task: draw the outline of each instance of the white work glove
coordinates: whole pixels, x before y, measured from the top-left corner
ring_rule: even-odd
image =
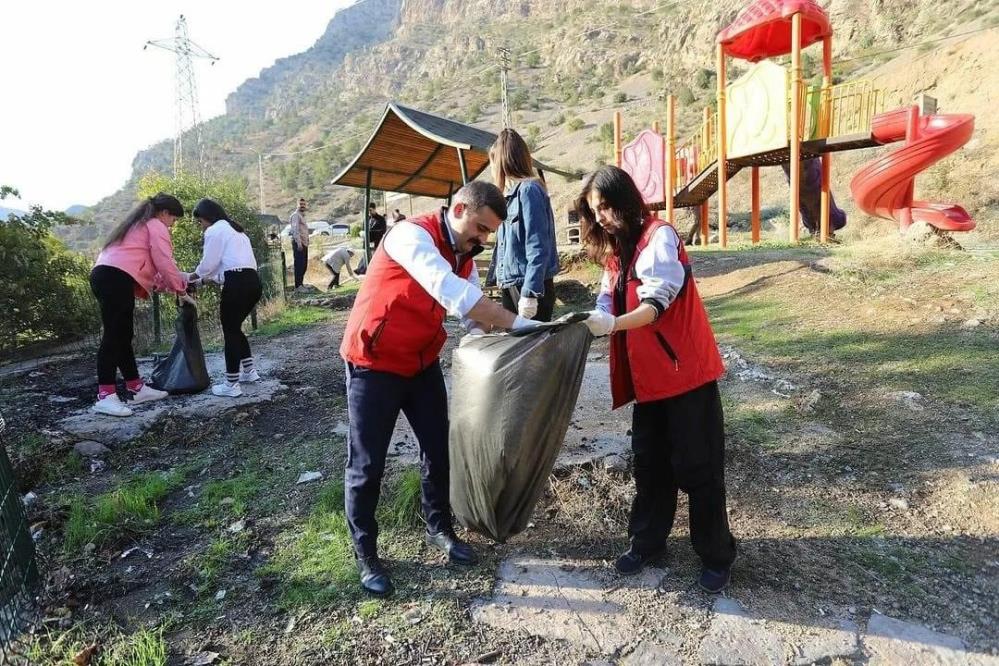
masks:
[[[589,317],[583,322],[588,328],[594,337],[600,337],[610,335],[613,331],[615,326],[616,318],[609,313],[598,310],[593,310],[588,313]]]
[[[473,327],[467,330],[468,335],[475,336],[481,336],[486,334],[485,331],[477,327]]]
[[[538,309],[538,298],[521,296],[518,305],[518,314],[525,319],[533,319],[537,313]]]
[[[510,330],[518,330],[527,327],[535,325],[537,322],[530,320],[518,315],[516,316],[512,326]]]

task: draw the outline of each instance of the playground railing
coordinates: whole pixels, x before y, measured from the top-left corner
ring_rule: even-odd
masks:
[[[875,88],[869,80],[859,80],[840,84],[830,87],[821,98],[819,106],[819,128],[828,128],[824,136],[820,133],[816,138],[832,138],[854,134],[861,134],[870,132],[872,126],[873,118],[884,110],[885,95],[883,90]],[[828,107],[829,117],[825,115]]]
[[[692,135],[678,144],[674,156],[676,179],[676,190],[681,190],[691,182],[717,158],[717,113],[706,114],[698,130]]]

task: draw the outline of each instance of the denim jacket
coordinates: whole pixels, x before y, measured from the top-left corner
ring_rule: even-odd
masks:
[[[502,288],[517,286],[524,297],[539,297],[544,295],[544,282],[559,273],[559,262],[556,247],[555,221],[548,194],[538,181],[534,180],[520,181],[506,196],[507,204],[507,217],[497,232],[497,241],[493,259],[497,284]]]

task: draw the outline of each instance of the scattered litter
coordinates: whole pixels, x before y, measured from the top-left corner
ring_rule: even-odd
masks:
[[[415,608],[404,613],[403,618],[411,625],[416,625],[420,623],[424,620],[424,615],[421,609]]]
[[[780,392],[775,388],[770,390],[772,391],[771,392],[779,397],[787,399],[791,397],[789,394],[782,393]]]
[[[813,412],[816,408],[821,400],[822,396],[821,392],[817,388],[809,393],[807,397],[802,401],[801,406],[802,411],[807,412]]]
[[[488,652],[479,655],[472,660],[472,663],[489,663],[496,659],[502,655],[502,651],[499,649],[495,649]]]
[[[295,628],[297,619],[293,616],[289,618],[284,631],[285,634],[290,634]]]
[[[889,505],[897,509],[905,511],[909,510],[909,505],[906,499],[893,497],[888,500]]]
[[[151,559],[153,555],[152,551],[138,547],[131,547],[122,552],[119,559],[124,559],[133,553],[137,551],[142,553],[142,554],[146,555],[147,559]]]
[[[299,484],[303,484],[323,479],[323,474],[320,472],[312,471],[302,472],[296,483]]]
[[[22,499],[23,504],[27,508],[31,506],[38,500],[38,496],[33,492],[30,491],[24,495]]]
[[[246,527],[246,523],[245,519],[241,519],[228,527],[228,531],[232,533],[239,533],[243,531]]]
[[[99,647],[97,643],[93,643],[78,652],[73,658],[73,664],[76,666],[89,666]]]
[[[783,379],[779,379],[774,383],[774,388],[782,391],[791,392],[795,391],[797,387],[789,381]]]
[[[99,473],[107,469],[107,464],[105,461],[98,459],[91,459],[89,467],[90,469],[90,473],[93,474]]]
[[[64,396],[53,395],[48,397],[48,401],[52,403],[61,404],[71,402],[75,402],[76,398]]]
[[[343,436],[347,436],[349,432],[349,427],[345,422],[339,421],[333,430],[333,434]]]
[[[923,395],[917,392],[911,391],[897,391],[887,394],[888,397],[904,405],[914,411],[921,411],[925,408],[921,403],[923,399]]]
[[[220,589],[214,596],[215,601],[221,601],[225,599],[226,595],[226,590],[224,589]]]
[[[220,655],[215,652],[201,652],[194,656],[191,662],[190,661],[191,666],[210,666],[218,661]]]

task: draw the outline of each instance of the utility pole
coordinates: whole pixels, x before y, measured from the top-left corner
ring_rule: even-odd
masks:
[[[264,211],[264,195],[263,174],[262,161],[263,157],[261,153],[257,152],[258,162],[258,174],[259,196],[259,209],[262,214]]]
[[[504,129],[511,126],[508,90],[508,73],[511,62],[511,53],[509,48],[504,46],[498,49],[500,55],[501,65],[501,88],[502,110],[502,120]]]
[[[143,49],[153,46],[176,54],[176,132],[174,144],[174,176],[183,171],[183,133],[189,129],[195,128],[198,151],[198,166],[202,176],[207,171],[201,129],[196,78],[193,66],[193,58],[208,59],[212,65],[220,59],[190,40],[185,17],[181,14],[175,25],[175,34],[173,38],[147,41]]]

